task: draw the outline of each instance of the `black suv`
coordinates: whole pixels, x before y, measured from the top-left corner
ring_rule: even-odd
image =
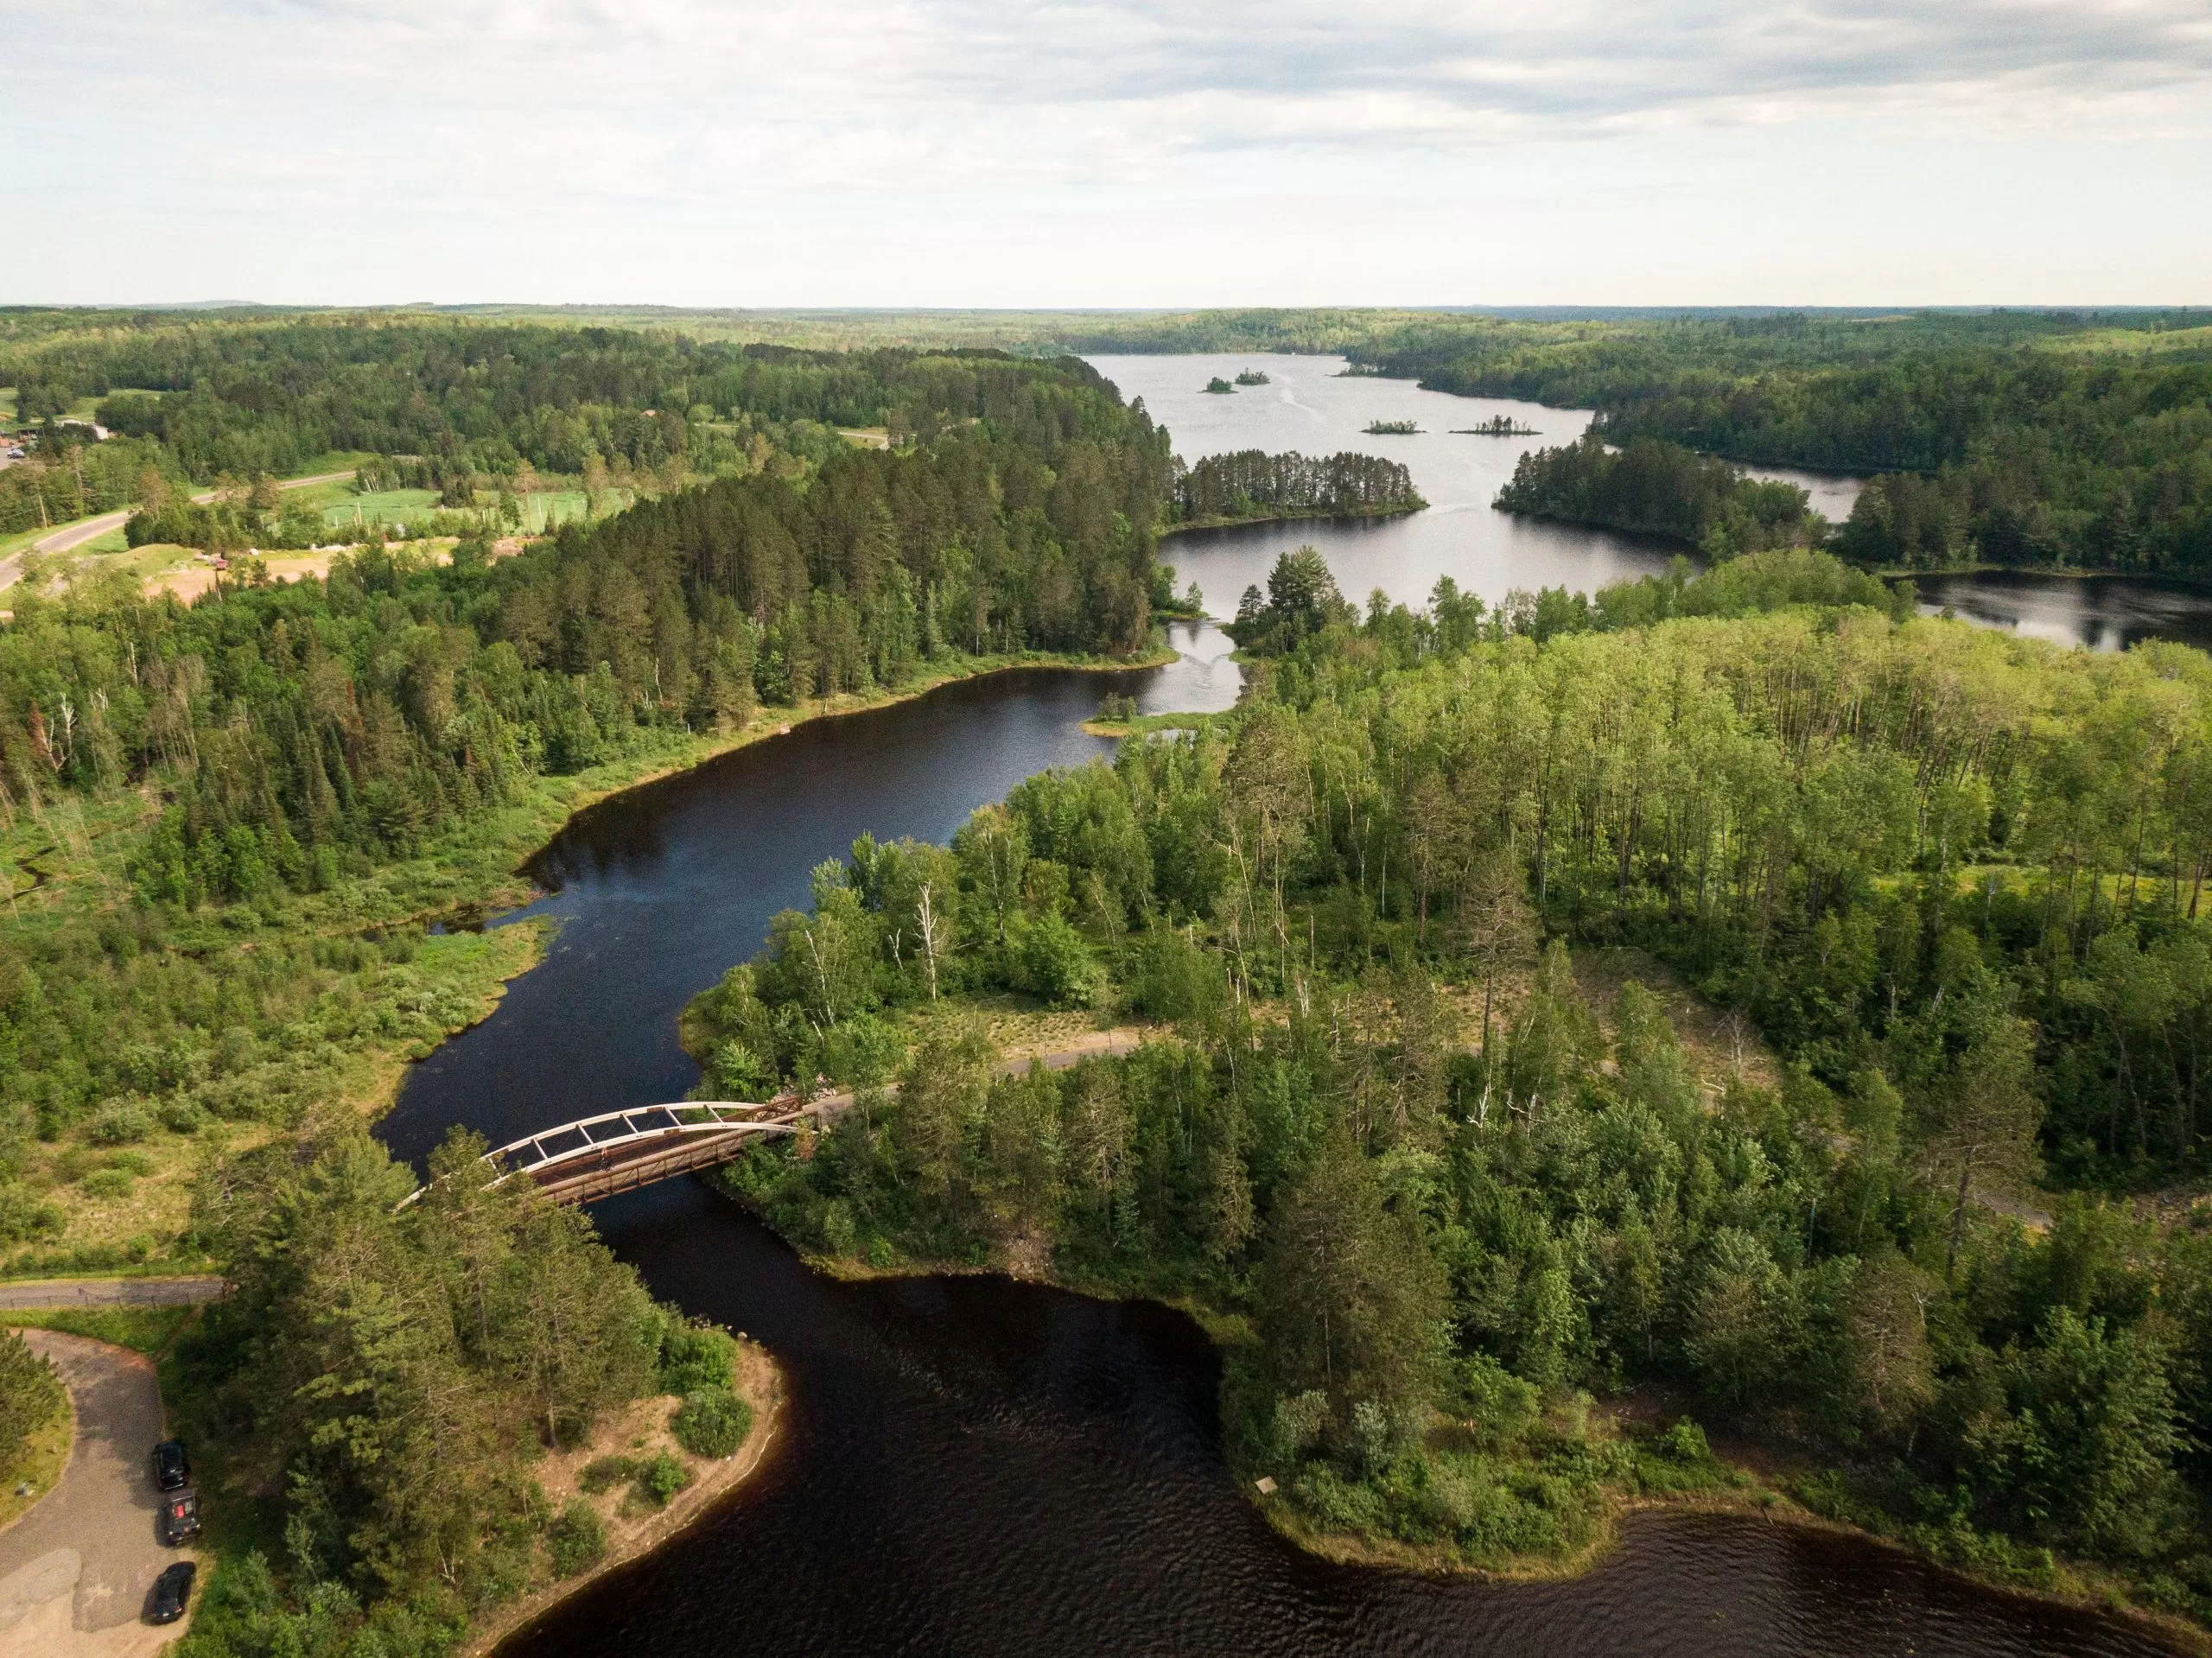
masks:
[[[179,1490],[188,1484],[190,1478],[189,1463],[184,1446],[178,1440],[169,1439],[159,1443],[152,1449],[151,1458],[153,1477],[158,1490],[165,1491]]]
[[[199,1534],[201,1528],[197,1495],[192,1489],[187,1488],[162,1495],[158,1528],[163,1545],[171,1547],[180,1547]]]
[[[151,1592],[147,1616],[149,1622],[157,1624],[172,1623],[182,1617],[189,1600],[196,1571],[192,1561],[175,1563],[164,1570],[156,1579]]]

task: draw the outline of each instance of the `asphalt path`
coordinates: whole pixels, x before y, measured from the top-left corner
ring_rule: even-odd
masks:
[[[136,508],[131,507],[81,520],[35,540],[29,550],[41,554],[66,552],[124,525]],[[353,469],[287,480],[279,483],[279,488],[288,490],[349,479],[355,475]],[[21,578],[23,554],[20,552],[0,561],[0,591],[16,583]],[[192,497],[194,504],[205,505],[215,500],[216,492],[207,490]]]
[[[70,1389],[77,1416],[76,1438],[66,1471],[55,1487],[0,1536],[0,1655],[31,1650],[60,1658],[72,1650],[113,1650],[116,1643],[82,1638],[140,1624],[153,1582],[165,1566],[186,1554],[162,1547],[157,1532],[157,1501],[147,1464],[150,1447],[164,1436],[164,1416],[154,1367],[149,1359],[120,1348],[55,1331],[24,1331],[32,1347],[52,1360]]]

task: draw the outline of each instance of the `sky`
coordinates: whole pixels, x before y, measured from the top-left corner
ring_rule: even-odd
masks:
[[[645,302],[712,307],[1187,307],[1229,305],[2163,304],[2212,302],[2212,0],[106,0],[8,8],[0,41],[0,302]]]

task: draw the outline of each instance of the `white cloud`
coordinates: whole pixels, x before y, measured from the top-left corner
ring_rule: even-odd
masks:
[[[632,297],[656,297],[632,262],[649,250],[746,269],[790,269],[790,238],[864,238],[855,213],[887,224],[943,215],[906,266],[952,276],[976,245],[1053,281],[1071,226],[1086,213],[1127,238],[1164,237],[1163,204],[1230,221],[1294,198],[1319,214],[1370,222],[1377,200],[1407,204],[1386,228],[1407,271],[1455,271],[1434,201],[1580,193],[1554,210],[1561,227],[1621,183],[1682,199],[1690,221],[1720,245],[1752,226],[1758,194],[1818,156],[1921,145],[1927,175],[1912,184],[1934,234],[1943,178],[2049,166],[2054,142],[2107,146],[2140,190],[2201,191],[2212,73],[2212,12],[2202,0],[1894,0],[1881,3],[1535,0],[1346,6],[1309,0],[822,0],[803,6],[684,0],[113,0],[100,8],[19,7],[10,15],[0,199],[26,250],[0,279],[21,294],[119,290],[109,264],[151,231],[193,245],[194,267],[255,275],[228,244],[287,270],[405,274],[392,249],[410,247],[430,270],[466,248],[495,293],[548,276],[542,255],[486,256],[512,244],[578,249],[581,270],[618,274]],[[2175,270],[2171,226],[2143,226],[2144,245]]]

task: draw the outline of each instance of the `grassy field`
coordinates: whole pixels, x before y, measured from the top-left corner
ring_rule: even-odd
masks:
[[[411,524],[424,521],[438,509],[439,495],[435,490],[409,489],[355,493],[346,485],[326,485],[302,492],[310,497],[310,504],[321,505],[326,524],[335,529],[369,528],[388,524]],[[327,503],[314,499],[328,490],[335,496]]]
[[[66,1467],[75,1439],[73,1406],[67,1403],[48,1425],[32,1435],[22,1454],[0,1469],[0,1528],[6,1528],[57,1483]],[[29,1489],[17,1496],[18,1487],[28,1484]]]
[[[16,387],[11,386],[0,387],[0,422],[12,422],[16,416],[18,405]]]
[[[562,524],[587,520],[589,515],[588,493],[582,489],[531,492],[521,498],[523,514],[522,534],[541,535]],[[635,501],[634,491],[609,491],[606,511],[618,511]]]

